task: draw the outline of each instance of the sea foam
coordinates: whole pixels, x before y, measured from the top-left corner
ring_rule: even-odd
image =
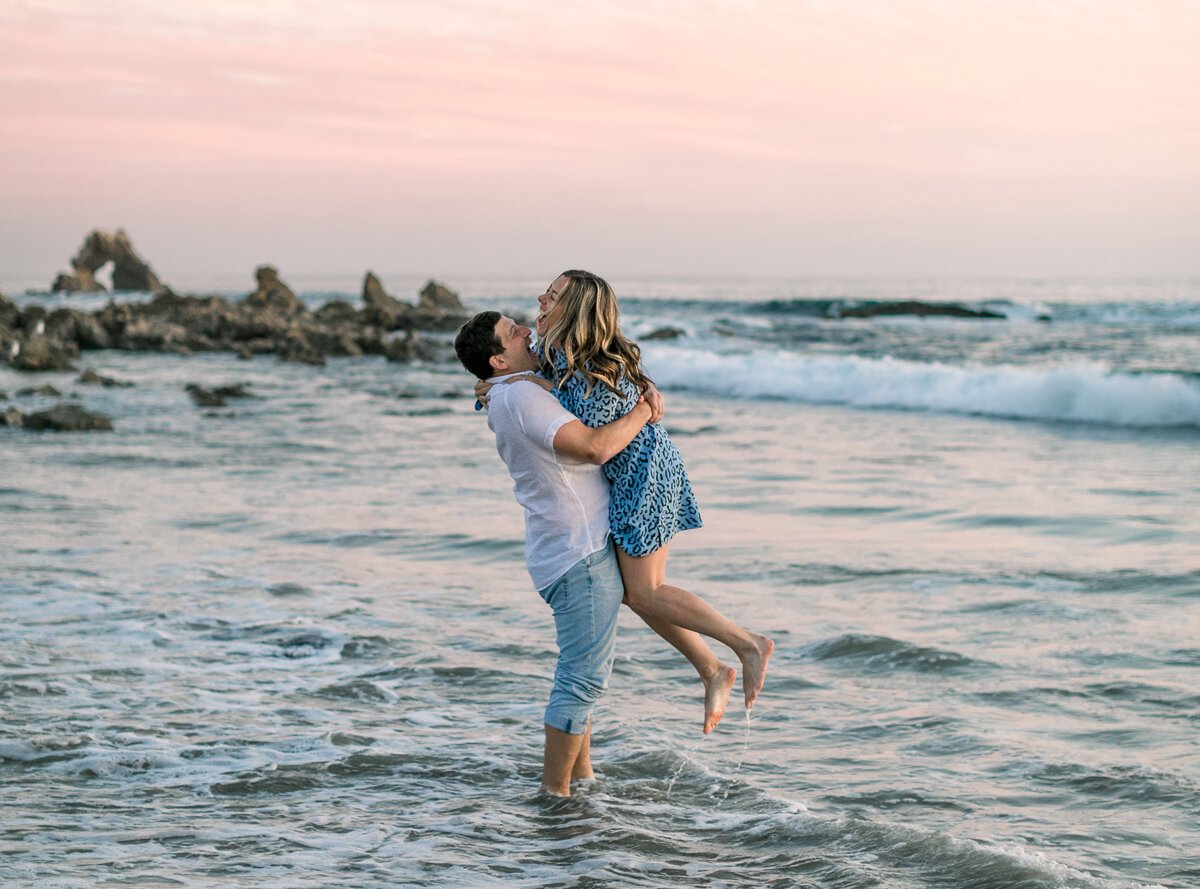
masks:
[[[852,356],[807,356],[778,351],[759,351],[734,354],[647,344],[642,351],[647,370],[660,386],[715,394],[736,398],[762,398],[874,408],[898,408],[1001,417],[1139,427],[1200,427],[1200,384],[1176,374],[1134,374],[1111,372],[1100,364],[1082,363],[1055,367],[965,366]]]

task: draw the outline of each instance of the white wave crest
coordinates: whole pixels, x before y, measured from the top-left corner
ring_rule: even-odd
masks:
[[[648,345],[642,348],[647,370],[660,386],[711,393],[736,398],[768,398],[810,403],[845,404],[860,407],[898,408],[1014,418],[1142,427],[1200,427],[1200,385],[1176,374],[1140,375],[1113,373],[1094,363],[1045,368],[1011,366],[973,367],[849,356],[808,356],[772,351],[723,354],[700,350]]]

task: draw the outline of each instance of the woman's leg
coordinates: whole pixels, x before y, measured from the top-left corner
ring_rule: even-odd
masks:
[[[713,730],[723,717],[732,686],[736,676],[736,671],[719,660],[704,640],[695,632],[675,625],[632,608],[627,595],[623,603],[629,605],[650,628],[687,658],[699,675],[705,687],[705,714],[703,731],[706,735]]]
[[[688,591],[666,584],[665,575],[668,547],[663,547],[647,556],[633,557],[618,548],[617,554],[625,587],[627,604],[638,613],[714,638],[731,648],[742,663],[745,706],[750,709],[761,688],[774,644],[769,638],[746,630],[731,621],[699,597]]]

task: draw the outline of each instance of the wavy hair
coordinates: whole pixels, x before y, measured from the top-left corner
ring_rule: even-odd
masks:
[[[637,344],[625,337],[619,328],[619,310],[615,293],[606,281],[593,273],[579,270],[568,270],[561,274],[570,280],[557,301],[563,307],[558,317],[547,330],[544,339],[546,360],[550,349],[558,350],[566,357],[566,371],[555,380],[559,388],[577,371],[583,376],[587,384],[586,398],[598,382],[620,395],[619,379],[624,374],[643,394],[652,382],[640,367],[641,353]]]

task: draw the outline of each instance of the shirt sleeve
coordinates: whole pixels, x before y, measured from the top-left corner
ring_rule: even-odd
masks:
[[[578,418],[561,406],[555,397],[534,383],[523,380],[510,384],[511,391],[507,396],[518,429],[534,443],[552,450],[555,436],[561,427]]]

